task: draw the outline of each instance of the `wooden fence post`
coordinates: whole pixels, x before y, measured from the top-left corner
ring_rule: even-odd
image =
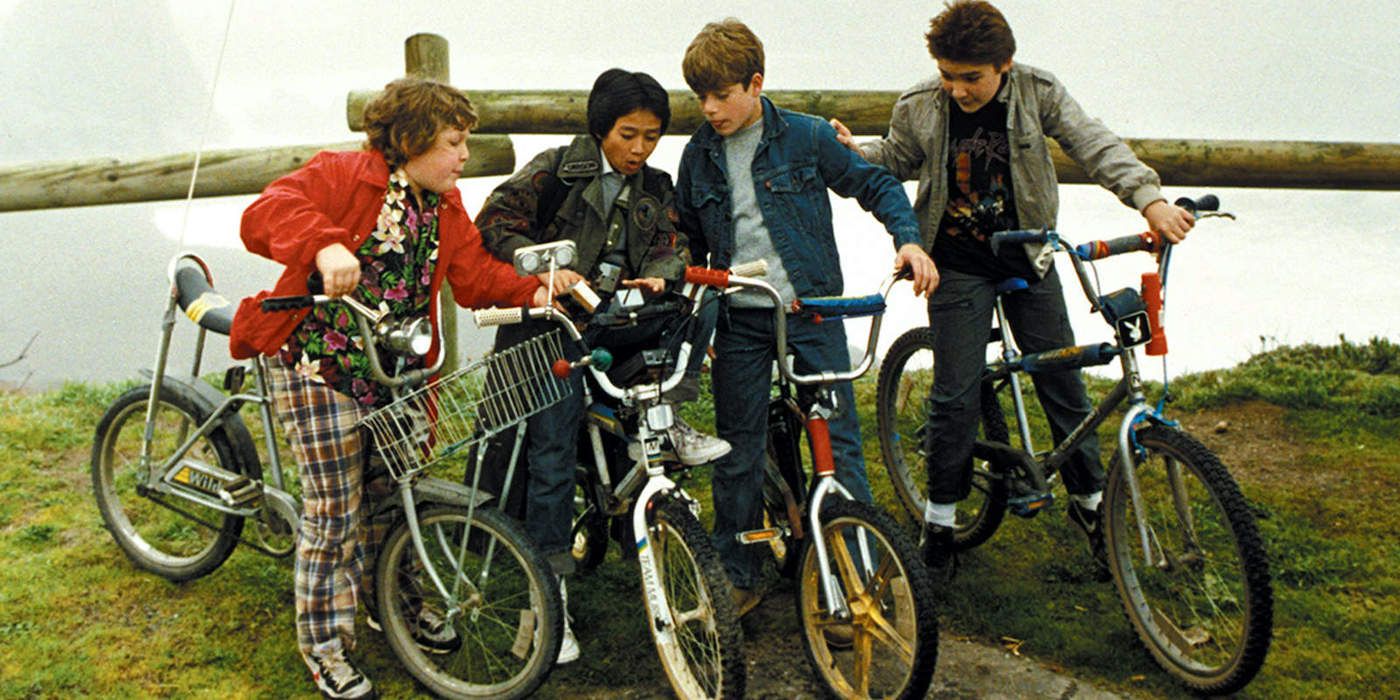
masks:
[[[405,39],[405,53],[406,75],[423,78],[450,84],[449,43],[443,36],[427,33],[418,33]],[[439,321],[441,325],[444,344],[441,350],[446,356],[441,370],[445,375],[458,367],[457,319],[457,309],[450,283],[445,277],[441,292]]]

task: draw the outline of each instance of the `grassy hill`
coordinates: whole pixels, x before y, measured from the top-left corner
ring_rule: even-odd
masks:
[[[88,464],[93,428],[105,407],[123,387],[71,384],[43,394],[0,393],[0,697],[314,697],[313,689],[295,651],[290,565],[241,549],[215,574],[180,586],[134,570],[103,528],[91,495]],[[1201,373],[1172,381],[1172,415],[1221,455],[1255,508],[1272,558],[1276,602],[1274,643],[1268,662],[1244,695],[1256,697],[1386,696],[1400,686],[1394,643],[1400,633],[1400,507],[1400,347],[1382,339],[1360,344],[1343,341],[1335,346],[1284,347],[1265,352],[1230,370]],[[1085,583],[1079,572],[1088,560],[1080,535],[1055,511],[1031,520],[1010,519],[992,541],[967,557],[950,589],[944,626],[958,635],[995,644],[1004,637],[1019,641],[1018,652],[1113,688],[1154,697],[1181,694],[1143,653],[1109,584]],[[600,572],[569,586],[584,659],[552,675],[542,695],[659,695],[665,684],[644,627],[635,569],[613,552]],[[422,692],[394,661],[379,635],[363,628],[359,656],[387,697],[412,696]],[[794,633],[748,626],[753,673],[806,672],[796,658],[764,655],[765,636]],[[878,497],[890,499],[871,416],[865,415],[867,458]],[[708,424],[708,406],[687,409],[695,424]],[[875,382],[867,379],[857,387],[868,406]]]

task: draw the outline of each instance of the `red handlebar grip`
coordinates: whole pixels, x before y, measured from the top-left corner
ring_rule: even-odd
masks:
[[[551,372],[557,377],[561,379],[568,379],[572,371],[572,365],[567,359],[559,358],[551,365]]]
[[[720,288],[727,288],[730,274],[728,270],[691,266],[686,268],[685,280],[690,283],[710,286]]]
[[[1162,288],[1160,276],[1157,272],[1142,273],[1142,296],[1145,304],[1152,336],[1145,349],[1146,355],[1155,356],[1165,355],[1168,350],[1166,334],[1161,322],[1162,298],[1161,294]]]
[[[835,474],[835,469],[828,422],[823,418],[812,417],[807,420],[807,428],[810,439],[811,453],[813,457],[814,469],[814,474],[819,477]]]

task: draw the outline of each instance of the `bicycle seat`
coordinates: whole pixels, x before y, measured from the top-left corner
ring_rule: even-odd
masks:
[[[628,387],[661,379],[674,367],[676,353],[664,348],[657,348],[644,350],[632,354],[623,361],[617,362],[606,373],[610,381],[620,387]]]
[[[178,305],[188,318],[209,331],[223,335],[229,334],[233,317],[233,307],[229,301],[211,286],[202,269],[192,265],[181,265],[175,273],[175,282]]]
[[[996,294],[1001,295],[1007,294],[1028,289],[1030,285],[1025,279],[1017,277],[1008,278],[997,284],[995,290]]]

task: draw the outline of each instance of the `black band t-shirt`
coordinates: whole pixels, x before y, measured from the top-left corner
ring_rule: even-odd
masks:
[[[1021,245],[1001,247],[999,256],[993,253],[988,241],[993,232],[1018,228],[1010,169],[1006,103],[994,99],[976,112],[966,113],[955,104],[949,104],[948,200],[931,253],[933,259],[940,268],[997,279],[1021,277],[1033,282],[1036,277]]]

